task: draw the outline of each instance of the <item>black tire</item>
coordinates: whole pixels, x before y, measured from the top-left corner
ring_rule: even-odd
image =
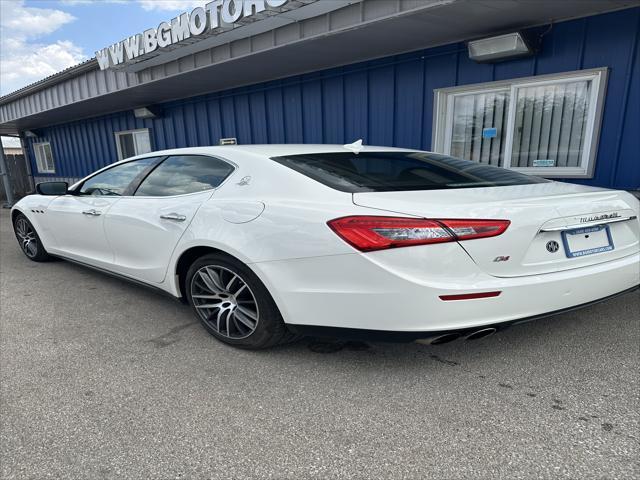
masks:
[[[187,272],[184,285],[185,295],[195,314],[207,331],[219,340],[233,346],[248,349],[264,349],[295,340],[299,337],[288,330],[273,299],[262,282],[246,265],[234,258],[223,254],[209,254],[196,259]],[[249,313],[255,315],[255,323],[253,317]],[[234,292],[239,289],[240,293]]]
[[[14,233],[21,249],[27,258],[36,262],[45,262],[50,260],[51,258],[45,249],[35,228],[25,215],[19,213],[14,219],[13,225],[14,229]]]

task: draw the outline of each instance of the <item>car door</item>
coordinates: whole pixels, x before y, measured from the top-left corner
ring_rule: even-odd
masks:
[[[58,254],[99,267],[111,269],[114,262],[114,253],[105,235],[104,226],[104,219],[109,211],[127,192],[133,181],[161,160],[156,157],[131,161],[102,171],[84,181],[69,194],[54,199],[49,205],[46,212],[48,226],[55,240],[56,246],[51,253]]]
[[[111,208],[105,218],[105,230],[110,244],[114,251],[116,271],[148,283],[160,283],[164,280],[169,262],[176,245],[185,232],[202,204],[212,196],[214,190],[233,172],[234,168],[230,163],[214,157],[199,155],[176,155],[167,158],[150,172],[141,182],[133,196],[124,197]]]

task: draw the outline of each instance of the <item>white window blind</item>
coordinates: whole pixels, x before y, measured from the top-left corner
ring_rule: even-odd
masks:
[[[591,82],[587,80],[580,81],[548,85],[516,88],[516,99],[515,116],[511,162],[511,167],[536,167],[542,164],[554,167],[580,167],[585,142]]]
[[[467,94],[454,97],[453,108],[451,148],[449,153],[454,156],[497,166],[503,166],[504,150],[504,127],[507,121],[509,90],[492,91],[494,92]]]

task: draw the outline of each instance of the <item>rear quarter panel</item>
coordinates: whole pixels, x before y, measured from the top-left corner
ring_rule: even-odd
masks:
[[[175,274],[178,261],[182,254],[193,247],[211,247],[222,251],[249,265],[269,288],[269,282],[254,265],[262,262],[345,254],[358,254],[355,250],[338,237],[327,225],[327,221],[342,216],[358,214],[370,214],[373,210],[353,204],[351,194],[334,190],[306,177],[264,157],[255,155],[240,161],[232,156],[228,160],[236,163],[239,167],[226,182],[202,206],[177,246],[169,266],[174,275],[168,275],[166,281],[172,283],[166,287],[175,293],[177,289]]]

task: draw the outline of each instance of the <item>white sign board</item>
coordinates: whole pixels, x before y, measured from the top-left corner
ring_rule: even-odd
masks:
[[[96,56],[101,70],[123,64],[156,50],[168,47],[189,38],[200,36],[211,30],[219,27],[232,26],[242,19],[265,11],[268,7],[275,8],[285,5],[290,0],[213,0],[202,7],[198,7],[189,13],[185,12],[168,22],[163,22],[156,28],[152,28],[111,45],[96,52]]]

